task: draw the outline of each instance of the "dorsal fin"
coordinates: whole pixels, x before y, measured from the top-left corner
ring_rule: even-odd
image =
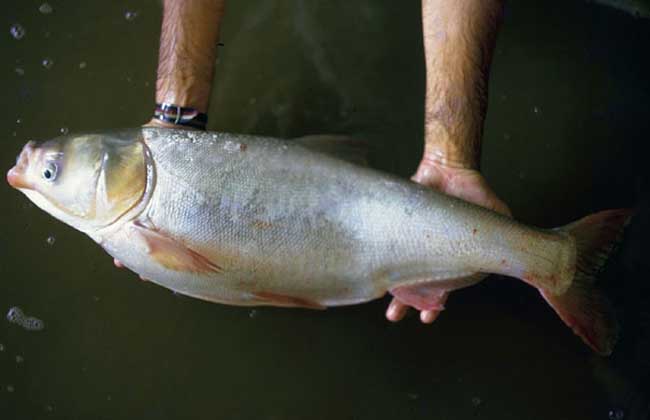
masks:
[[[324,154],[359,165],[364,166],[368,166],[367,149],[367,142],[342,135],[312,135],[293,139],[304,147],[316,152]]]

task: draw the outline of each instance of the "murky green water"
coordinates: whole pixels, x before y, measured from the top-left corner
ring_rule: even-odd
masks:
[[[414,316],[394,326],[383,319],[386,300],[365,305],[325,311],[232,308],[177,296],[114,267],[109,257],[89,239],[30,205],[25,197],[0,182],[0,419],[517,419],[605,419],[614,407],[627,419],[645,419],[649,409],[643,390],[650,387],[650,320],[647,316],[650,268],[644,248],[649,231],[646,145],[650,128],[650,22],[581,1],[511,1],[495,55],[482,163],[488,179],[521,220],[543,226],[558,225],[601,208],[642,205],[618,258],[606,274],[626,322],[623,339],[614,356],[606,361],[594,357],[553,314],[534,290],[511,279],[493,277],[479,286],[454,293],[444,314],[433,326],[421,326]],[[421,147],[424,72],[418,1],[350,1],[248,0],[228,3],[210,118],[210,129],[291,137],[314,133],[347,133],[369,138],[374,144],[374,166],[406,176],[414,170]],[[64,127],[72,132],[139,125],[151,116],[161,9],[158,1],[52,2],[52,14],[39,13],[40,1],[4,0],[1,37],[0,170],[8,170],[25,140],[53,137]],[[3,318],[14,305],[46,322],[44,332],[28,332]],[[27,33],[16,41],[8,31],[19,22]],[[48,70],[41,64],[45,58],[54,63]],[[126,20],[125,12],[137,12],[135,19]]]

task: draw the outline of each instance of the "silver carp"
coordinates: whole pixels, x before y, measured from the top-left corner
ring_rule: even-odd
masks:
[[[418,310],[441,310],[446,293],[478,282],[489,272],[518,278],[537,288],[566,324],[598,353],[610,354],[617,337],[617,324],[605,297],[595,286],[595,279],[630,215],[630,210],[605,210],[559,229],[545,230],[531,227],[483,208],[341,158],[343,150],[353,150],[344,139],[319,136],[291,141],[244,135],[151,128],[142,128],[118,132],[64,136],[42,143],[27,143],[7,177],[8,182],[48,213],[91,237],[115,258],[142,277],[176,292],[205,300],[235,305],[266,305],[315,308],[355,304],[379,298],[389,292]]]

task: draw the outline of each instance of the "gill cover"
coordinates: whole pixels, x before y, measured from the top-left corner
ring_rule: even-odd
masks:
[[[118,138],[105,138],[102,142],[103,147],[102,154],[102,161],[97,184],[95,206],[95,219],[97,223],[104,225],[112,222],[125,213],[140,201],[144,193],[147,181],[147,173],[144,144],[140,141],[129,140],[125,141]]]
[[[39,192],[60,210],[75,219],[82,219],[82,223],[88,227],[101,227],[112,223],[140,201],[144,193],[147,181],[145,147],[134,131],[109,135],[93,134],[57,139],[44,143],[42,147],[46,155],[50,155],[60,164],[60,176],[48,187],[45,182],[41,182],[42,188],[38,188]]]

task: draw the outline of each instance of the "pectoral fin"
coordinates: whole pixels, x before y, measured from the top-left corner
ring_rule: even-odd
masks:
[[[153,259],[164,267],[171,270],[190,272],[201,274],[213,272],[214,273],[219,273],[223,272],[223,268],[213,261],[212,261],[195,251],[189,248],[183,243],[160,232],[148,228],[140,224],[135,223],[132,225],[134,230],[145,242],[148,248],[148,253]]]

